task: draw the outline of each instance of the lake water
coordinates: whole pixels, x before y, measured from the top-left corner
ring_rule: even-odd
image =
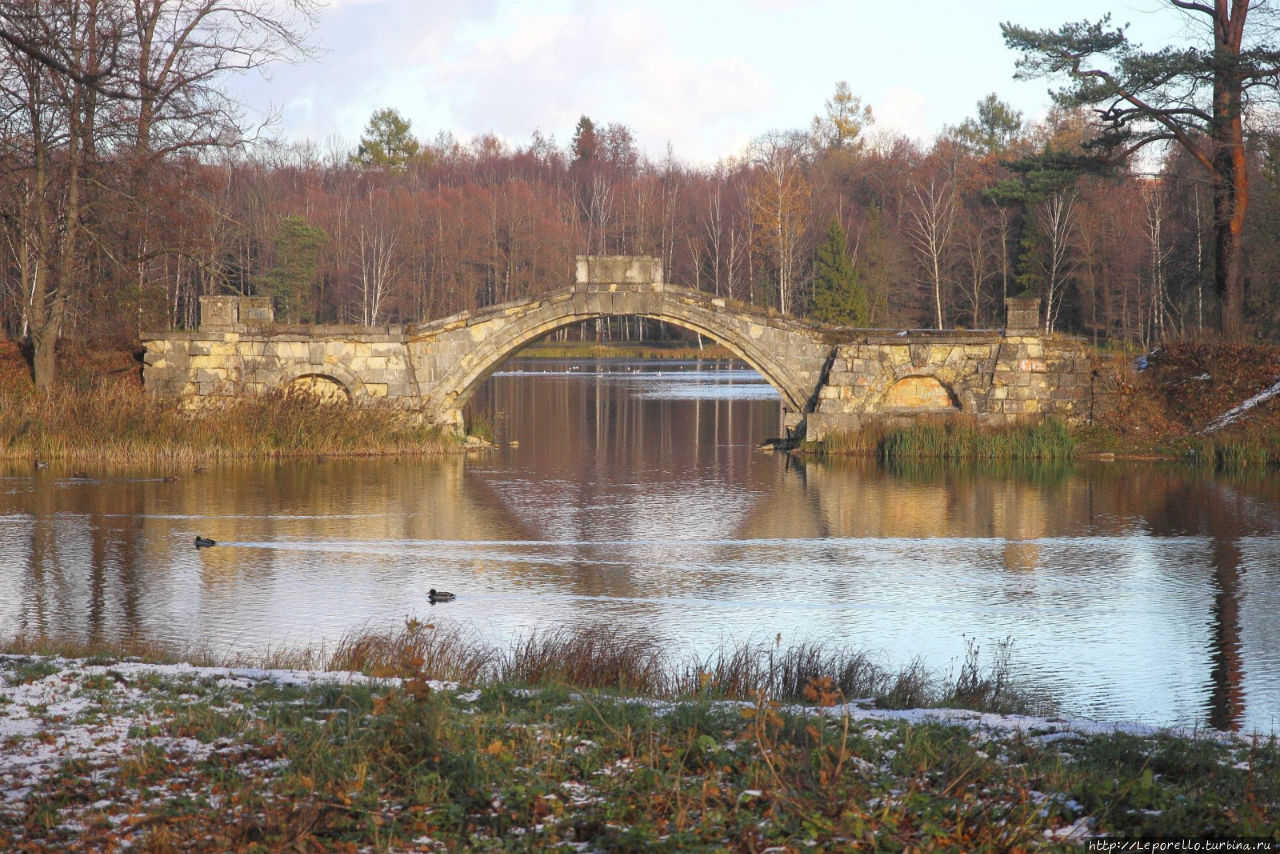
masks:
[[[1179,466],[1105,463],[1064,466],[881,466],[865,461],[825,465],[758,450],[760,441],[779,434],[779,398],[755,373],[730,363],[515,362],[485,385],[472,406],[491,420],[505,445],[493,453],[446,459],[338,460],[227,465],[165,481],[157,473],[36,470],[10,463],[0,479],[0,637],[21,633],[113,642],[133,636],[230,652],[330,644],[352,629],[394,627],[410,617],[450,620],[502,648],[530,631],[603,621],[657,633],[678,653],[705,653],[736,642],[824,642],[872,652],[887,667],[918,658],[937,672],[955,671],[970,640],[987,652],[1010,639],[1015,679],[1056,696],[1064,712],[1111,720],[1280,731],[1280,485],[1277,477],[1217,478]],[[429,587],[455,591],[457,602],[432,607],[425,597]],[[197,533],[220,541],[216,548],[195,550]]]

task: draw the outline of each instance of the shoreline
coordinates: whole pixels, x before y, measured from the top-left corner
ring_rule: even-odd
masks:
[[[459,437],[415,419],[412,412],[388,407],[340,408],[278,393],[193,410],[156,402],[141,387],[140,367],[129,352],[113,351],[64,364],[64,381],[47,396],[33,391],[12,345],[0,349],[0,460],[43,462],[62,459],[76,466],[100,463],[142,463],[168,469],[229,459],[303,459],[321,456],[344,457],[452,454],[476,449]],[[834,457],[865,455],[910,459],[1029,459],[1176,462],[1219,470],[1263,470],[1280,464],[1280,429],[1272,428],[1280,414],[1274,401],[1260,403],[1225,430],[1202,436],[1188,425],[1191,405],[1204,407],[1203,394],[1163,399],[1186,383],[1161,381],[1152,368],[1125,381],[1125,413],[1112,413],[1091,426],[1056,430],[1051,422],[1023,427],[982,430],[965,422],[923,421],[898,430],[875,425],[857,435],[833,436],[798,447],[800,453]],[[600,344],[593,342],[541,343],[516,355],[536,361],[575,359],[740,362],[720,345]],[[1233,384],[1205,416],[1219,416],[1247,394]],[[1199,370],[1206,357],[1194,350],[1181,361],[1171,357],[1169,371]]]
[[[246,846],[374,847],[407,850],[510,845],[585,850],[656,846],[689,850],[778,846],[840,848],[871,840],[928,848],[1056,850],[1104,837],[1280,838],[1280,753],[1275,738],[947,710],[874,710],[817,697],[814,705],[702,698],[663,700],[554,683],[469,685],[425,678],[413,669],[374,678],[357,673],[147,664],[137,661],[0,655],[0,845],[13,849],[97,850],[118,845],[235,848]]]

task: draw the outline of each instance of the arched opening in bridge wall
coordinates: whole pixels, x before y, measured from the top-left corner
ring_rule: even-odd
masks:
[[[906,411],[929,412],[957,411],[960,407],[955,397],[949,389],[936,378],[929,376],[907,376],[898,380],[886,391],[881,403],[881,409],[887,411]]]
[[[789,383],[772,364],[768,354],[764,350],[736,341],[709,327],[682,317],[642,312],[628,313],[614,313],[594,312],[560,316],[523,329],[493,348],[493,355],[474,367],[460,379],[458,392],[452,403],[453,408],[460,410],[466,405],[482,383],[504,364],[525,348],[562,328],[595,318],[632,316],[661,321],[699,335],[708,341],[719,344],[755,371],[778,392],[784,405],[795,411],[802,411],[805,402],[797,400],[793,382]]]
[[[343,405],[351,403],[351,393],[341,381],[325,374],[311,373],[294,377],[285,387],[286,396],[302,396],[320,403],[330,405]]]

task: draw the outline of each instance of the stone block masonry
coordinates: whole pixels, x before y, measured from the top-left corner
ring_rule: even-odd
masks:
[[[144,382],[151,395],[188,404],[291,388],[358,405],[377,402],[420,412],[430,421],[461,429],[461,410],[480,383],[520,348],[560,327],[603,316],[636,315],[664,320],[715,339],[757,371],[781,394],[784,426],[791,435],[820,440],[831,432],[855,431],[873,422],[940,415],[970,418],[980,424],[1001,425],[1059,417],[1072,424],[1087,421],[1096,409],[1092,357],[1081,341],[1038,333],[1038,300],[1010,300],[1007,331],[876,331],[822,326],[664,282],[659,260],[626,256],[580,256],[574,283],[542,295],[415,325],[370,328],[351,326],[287,326],[275,324],[269,299],[225,296],[201,298],[202,321],[199,330],[145,335]]]
[[[970,418],[980,425],[1000,426],[1055,417],[1076,426],[1087,422],[1093,415],[1093,363],[1086,345],[1080,340],[1059,336],[989,332],[927,332],[892,334],[870,333],[836,346],[832,365],[815,411],[807,417],[806,439],[819,440],[832,432],[855,432],[875,422],[896,422],[919,416],[957,416]]]

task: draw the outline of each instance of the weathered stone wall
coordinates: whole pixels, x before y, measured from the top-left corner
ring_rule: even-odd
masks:
[[[854,432],[873,422],[892,421],[923,415],[965,415],[984,425],[1000,425],[1039,420],[1050,415],[1078,425],[1091,417],[1093,364],[1084,343],[1075,339],[1029,335],[1004,335],[994,332],[919,332],[906,334],[867,335],[849,343],[837,345],[826,383],[820,391],[818,407],[808,418],[806,437],[815,441],[832,432]]]
[[[314,387],[318,377],[337,387],[355,404],[385,399],[409,408],[419,407],[419,388],[408,353],[406,333],[397,327],[377,329],[323,326],[288,329],[261,329],[238,325],[229,327],[170,333],[145,339],[144,384],[154,396],[180,400],[189,405],[216,399],[286,389],[296,383],[301,387]]]
[[[822,327],[664,282],[661,265],[656,259],[623,256],[579,257],[575,284],[544,295],[409,327],[281,326],[273,322],[270,300],[261,298],[203,297],[201,329],[146,337],[144,383],[153,395],[189,403],[290,388],[361,404],[380,400],[418,411],[434,422],[461,428],[461,410],[479,383],[521,347],[564,325],[602,316],[631,315],[659,318],[712,337],[751,365],[781,393],[785,428],[817,440],[833,432],[857,431],[872,422],[935,415],[971,417],[979,424],[1000,425],[1054,416],[1076,424],[1092,418],[1096,405],[1091,357],[1080,340],[1038,334],[1038,300],[1009,300],[1010,329],[1002,332],[931,331],[894,333]]]

